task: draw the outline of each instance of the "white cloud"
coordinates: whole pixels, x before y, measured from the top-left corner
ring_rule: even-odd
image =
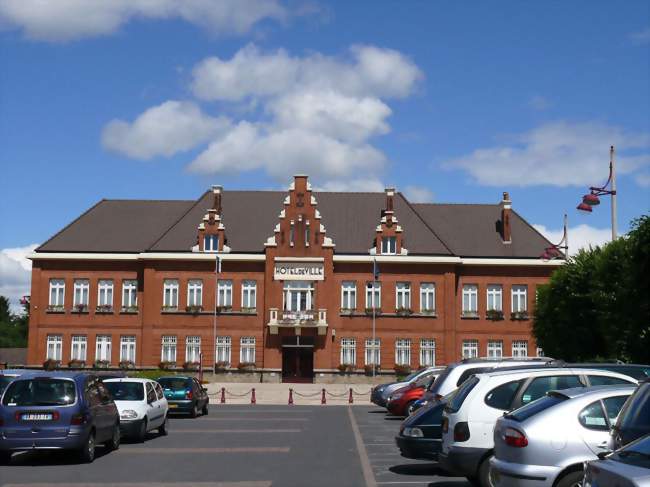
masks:
[[[314,187],[315,191],[320,192],[326,191],[335,192],[383,192],[386,186],[377,178],[370,177],[368,178],[349,179],[339,180],[331,180],[322,185]]]
[[[434,195],[432,191],[427,188],[421,186],[411,185],[404,188],[404,193],[409,201],[413,203],[429,203],[433,202]]]
[[[24,295],[30,295],[31,267],[31,261],[25,257],[32,252],[39,245],[34,244],[23,247],[13,248],[8,248],[0,250],[0,294],[9,298],[13,312],[18,312],[22,309],[19,304],[19,299]]]
[[[149,109],[140,115],[131,123],[120,120],[113,120],[105,126],[102,136],[102,144],[108,149],[135,159],[150,159],[157,156],[171,156],[177,153],[191,149],[199,144],[206,142],[231,125],[225,117],[214,118],[204,114],[197,105],[191,102],[175,101],[171,100]]]
[[[636,44],[642,45],[645,44],[650,43],[650,26],[640,31],[629,34],[629,38]]]
[[[602,245],[611,241],[611,229],[607,228],[602,229],[593,227],[586,224],[581,224],[574,227],[569,227],[568,233],[569,247],[569,255],[573,255],[577,254],[579,250]],[[543,225],[536,224],[532,226],[541,233],[554,244],[556,244],[561,241],[563,234],[563,229],[548,229]]]
[[[66,0],[3,0],[0,4],[0,23],[10,27],[21,29],[27,37],[32,39],[59,42],[111,34],[133,19],[171,19],[178,18],[205,28],[208,32],[216,34],[241,34],[247,32],[258,22],[264,19],[274,19],[282,21],[288,17],[288,11],[276,0]]]
[[[476,182],[483,185],[496,186],[510,185],[517,186],[546,185],[561,186],[602,184],[607,176],[610,144],[617,147],[617,174],[628,174],[650,164],[650,154],[647,150],[650,145],[650,138],[649,134],[628,133],[617,127],[597,122],[575,123],[555,122],[542,125],[528,132],[515,136],[512,144],[478,149],[467,155],[443,163],[443,167],[464,170],[470,174]]]

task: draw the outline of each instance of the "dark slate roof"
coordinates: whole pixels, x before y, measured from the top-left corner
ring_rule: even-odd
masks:
[[[197,227],[212,204],[212,193],[208,191],[195,201],[102,200],[36,250],[45,252],[188,252],[196,243]],[[412,204],[399,192],[395,198],[395,214],[404,232],[405,246],[411,255],[452,255],[472,257],[528,257],[537,258],[550,243],[516,213],[511,216],[512,243],[508,245],[502,243],[497,225],[500,218],[500,205],[418,204]],[[335,252],[341,254],[367,254],[372,245],[385,203],[385,193],[318,192],[314,194],[327,234],[336,243]],[[282,191],[224,191],[222,199],[222,214],[229,246],[233,252],[246,253],[264,252],[264,243],[273,233],[287,193]]]

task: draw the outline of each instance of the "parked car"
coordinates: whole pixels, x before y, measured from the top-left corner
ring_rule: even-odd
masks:
[[[172,414],[176,412],[189,414],[192,418],[198,416],[200,412],[206,416],[208,412],[209,397],[206,389],[200,384],[196,378],[185,376],[169,376],[157,379],[157,382],[162,386],[165,398],[167,399],[169,410]]]
[[[23,369],[5,369],[0,371],[0,396],[4,390],[15,378],[30,372],[29,370]]]
[[[120,428],[122,436],[135,438],[139,441],[143,442],[148,431],[157,430],[162,435],[166,435],[168,430],[168,402],[159,383],[149,379],[126,378],[122,379],[109,379],[102,381],[112,395],[120,415]]]
[[[623,447],[615,452],[596,461],[588,462],[585,467],[583,483],[583,487],[604,487],[615,486],[650,487],[650,433]]]
[[[607,370],[620,373],[631,376],[635,379],[640,381],[650,377],[650,365],[618,363],[580,363],[578,364],[573,363],[564,365],[567,367],[576,368],[586,368]]]
[[[615,425],[613,426],[609,443],[610,450],[617,450],[640,437],[650,433],[650,379],[647,379],[640,383],[637,389],[624,406]]]
[[[473,376],[462,384],[450,399],[443,412],[442,429],[443,442],[439,460],[442,468],[456,475],[467,477],[471,481],[484,486],[488,485],[489,460],[494,450],[493,432],[496,421],[504,413],[518,408],[544,396],[548,391],[591,386],[593,381],[601,385],[636,385],[636,380],[626,375],[602,370],[557,368],[547,367],[522,370],[494,371]]]
[[[2,396],[0,404],[0,461],[8,463],[13,452],[25,450],[48,450],[57,449],[76,450],[83,462],[92,462],[95,457],[95,445],[104,443],[111,451],[120,447],[120,422],[118,410],[110,394],[102,383],[95,375],[84,373],[57,373],[26,374],[17,378],[7,386]]]
[[[402,456],[406,458],[422,460],[438,460],[438,455],[441,449],[442,437],[441,430],[442,414],[451,393],[432,404],[415,411],[402,422],[399,433],[395,438],[397,446]]]
[[[429,367],[424,369],[414,372],[407,376],[403,380],[379,385],[371,389],[371,402],[381,407],[386,407],[390,395],[397,390],[405,386],[418,380],[425,375],[437,375],[443,371],[445,367]]]
[[[542,487],[574,487],[582,481],[584,462],[597,459],[597,455],[607,449],[610,426],[614,422],[625,402],[635,389],[633,385],[619,386],[600,386],[589,388],[576,388],[548,392],[546,396],[513,411],[498,419],[494,431],[494,456],[490,461],[490,474],[493,487],[509,487],[513,485],[536,485]]]
[[[425,374],[415,381],[393,392],[390,396],[386,406],[388,411],[395,416],[409,416],[413,411],[413,404],[423,395],[425,390],[431,383],[435,379],[435,375],[429,374]]]

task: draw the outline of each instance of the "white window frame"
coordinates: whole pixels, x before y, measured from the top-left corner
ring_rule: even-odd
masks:
[[[381,283],[377,281],[370,281],[366,283],[366,308],[369,309],[376,308],[374,309],[381,310]]]
[[[476,339],[466,339],[462,341],[461,354],[462,358],[479,358],[479,341]]]
[[[187,286],[187,306],[202,306],[202,299],[203,281],[200,279],[189,279]]]
[[[51,360],[62,361],[62,355],[63,339],[62,335],[47,335],[46,342],[46,359]]]
[[[170,362],[175,363],[177,360],[177,344],[178,340],[176,335],[163,335],[161,338],[161,362]]]
[[[72,335],[71,340],[71,360],[77,360],[85,362],[87,358],[87,335]]]
[[[189,363],[200,363],[201,359],[201,336],[192,335],[194,336],[185,336],[185,361]]]
[[[137,293],[138,281],[134,279],[128,279],[122,281],[122,308],[126,309],[133,308],[137,308],[138,305],[137,300]]]
[[[397,255],[397,236],[381,236],[381,255]]]
[[[58,278],[54,278],[49,280],[49,306],[55,308],[63,308],[65,304],[65,280]]]
[[[84,306],[88,307],[89,303],[89,294],[90,284],[89,279],[75,279],[73,287],[74,291],[73,298],[73,306]]]
[[[240,363],[255,363],[256,359],[256,338],[252,336],[245,336],[240,338],[240,358],[239,356]]]
[[[513,285],[511,289],[511,311],[514,313],[520,312],[521,313],[527,312],[527,285]]]
[[[503,311],[503,286],[499,284],[488,284],[486,293],[487,297],[487,310]]]
[[[352,338],[341,338],[340,357],[340,363],[343,365],[356,365],[356,339]]]
[[[218,252],[219,246],[219,236],[214,234],[204,235],[204,252]]]
[[[96,343],[95,352],[95,361],[104,361],[111,362],[111,345],[112,339],[111,335],[97,335],[95,339]]]
[[[395,339],[395,365],[405,365],[410,366],[411,362],[411,339]]]
[[[98,281],[97,306],[113,306],[113,302],[114,286],[112,279],[101,279]]]
[[[435,314],[436,310],[436,288],[435,283],[427,282],[429,283],[420,283],[420,309],[421,313]]]
[[[420,341],[420,367],[426,367],[435,366],[436,354],[436,344],[435,339],[429,338],[421,338]]]
[[[257,282],[254,280],[242,280],[241,299],[241,307],[245,309],[254,310],[256,309],[257,292]]]
[[[122,335],[120,338],[120,362],[126,361],[130,361],[135,364],[136,362],[136,335]]]
[[[178,279],[164,279],[163,284],[163,307],[170,309],[178,309],[179,301],[179,283]]]
[[[536,356],[539,357],[545,357],[543,349],[540,347],[536,347]]]
[[[528,340],[512,340],[512,358],[528,358]]]
[[[310,281],[285,281],[283,288],[283,310],[286,312],[301,313],[314,311],[315,306],[314,287],[314,283]],[[303,293],[305,296],[304,303],[303,300]],[[295,294],[296,299],[293,298]]]
[[[224,308],[232,308],[233,294],[233,281],[230,279],[220,279],[217,283],[217,306]]]
[[[462,291],[462,316],[477,316],[478,312],[478,284],[464,284]]]
[[[503,358],[503,340],[488,340],[487,347],[487,358]]]
[[[216,348],[217,358],[216,363],[223,362],[231,364],[232,344],[232,340],[230,336],[217,336],[216,343]]]
[[[364,358],[365,365],[374,365],[379,366],[381,363],[381,338],[375,338],[373,343],[373,338],[366,338],[365,343],[365,354],[364,352],[365,360]]]
[[[356,310],[356,292],[357,290],[355,281],[343,281],[341,285],[341,310]]]
[[[395,287],[396,299],[396,310],[411,310],[411,286],[410,282],[397,282]]]

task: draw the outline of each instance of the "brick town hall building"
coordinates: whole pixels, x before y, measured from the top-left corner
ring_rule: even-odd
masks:
[[[563,260],[545,261],[538,257],[551,244],[513,210],[507,192],[500,204],[414,204],[392,188],[383,193],[313,192],[306,176],[296,176],[288,191],[225,191],[217,185],[194,201],[160,200],[102,200],[34,251],[33,260],[28,362],[38,366],[48,357],[63,363],[78,359],[90,365],[99,360],[112,366],[131,361],[136,367],[156,367],[160,363],[193,364],[202,359],[203,368],[246,368],[264,372],[265,380],[308,381],[337,372],[342,363],[361,373],[368,364],[379,363],[382,371],[393,371],[396,364],[417,367],[451,362],[465,356],[524,356],[538,353],[530,328],[536,289]]]

